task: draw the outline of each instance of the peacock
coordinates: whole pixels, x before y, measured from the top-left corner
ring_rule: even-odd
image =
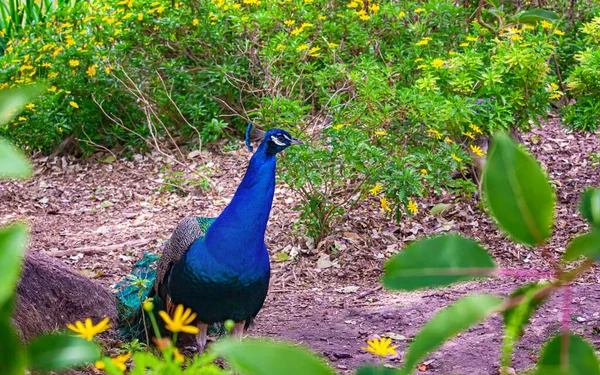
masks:
[[[152,298],[156,308],[172,311],[176,305],[182,304],[197,314],[196,322],[199,332],[195,338],[198,351],[202,352],[206,346],[208,327],[230,320],[236,322],[230,334],[239,338],[260,310],[266,298],[270,279],[270,262],[264,238],[274,195],[275,185],[276,155],[290,146],[304,143],[283,130],[275,128],[265,132],[254,127],[250,123],[246,132],[246,144],[252,152],[251,140],[261,142],[250,161],[244,177],[229,204],[217,218],[187,217],[181,221],[163,247],[161,257],[148,253],[135,265],[131,275],[117,285],[117,295],[121,324],[134,335],[142,336],[144,314],[140,304],[147,298]]]

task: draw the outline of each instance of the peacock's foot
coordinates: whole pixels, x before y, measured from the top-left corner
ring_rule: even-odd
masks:
[[[207,338],[208,324],[203,323],[198,321],[197,326],[199,330],[198,335],[197,333],[195,337],[196,339],[197,350],[199,354],[203,353],[206,346]]]
[[[246,321],[244,320],[240,322],[236,322],[232,330],[231,331],[231,335],[241,341],[244,331],[244,329]]]

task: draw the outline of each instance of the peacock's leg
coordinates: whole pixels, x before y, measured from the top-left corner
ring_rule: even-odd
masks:
[[[205,348],[207,340],[207,336],[208,324],[203,323],[198,321],[197,326],[198,330],[199,328],[199,332],[200,333],[196,334],[196,339],[197,349],[199,354],[202,354]]]
[[[231,331],[231,335],[236,338],[240,340],[242,339],[243,334],[246,321],[244,319],[243,321],[235,323],[235,324],[232,330]]]

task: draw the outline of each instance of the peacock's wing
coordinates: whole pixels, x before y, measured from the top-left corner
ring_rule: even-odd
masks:
[[[215,218],[187,217],[179,223],[170,238],[166,243],[160,259],[157,264],[156,279],[154,286],[155,291],[162,299],[166,298],[166,278],[173,264],[177,263],[183,256],[195,240],[204,236],[209,228],[215,220]]]

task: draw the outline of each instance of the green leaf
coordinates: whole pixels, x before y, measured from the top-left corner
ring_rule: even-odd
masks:
[[[501,133],[495,137],[485,168],[483,182],[486,203],[491,215],[495,217],[502,229],[509,234],[512,239],[530,245],[542,244],[550,235],[553,220],[554,202],[554,194],[546,176],[536,161],[529,155],[515,144],[507,134]]]
[[[282,374],[291,375],[302,375],[306,374],[317,375],[333,375],[334,371],[326,365],[324,361],[303,348],[280,342],[250,339],[242,342],[231,340],[224,340],[216,344],[214,348],[215,353],[225,358],[231,367],[242,374],[251,375],[278,375]]]
[[[522,298],[519,304],[504,311],[503,314],[505,326],[505,333],[503,341],[502,356],[503,366],[510,366],[511,357],[515,345],[522,333],[524,327],[527,323],[532,314],[545,300],[548,295],[540,292],[551,284],[547,283],[536,283],[527,285],[518,289],[510,295],[511,299]]]
[[[27,237],[27,230],[25,225],[19,223],[0,229],[0,307],[12,297],[21,272],[21,265],[24,252],[26,247]]]
[[[552,23],[559,19],[558,15],[554,12],[540,9],[530,9],[520,14],[518,20],[521,23],[529,24],[534,25],[543,20],[545,20]]]
[[[43,91],[44,87],[37,85],[32,86],[18,87],[0,90],[0,125],[3,125],[7,123],[14,117],[21,112],[24,106],[32,100],[32,99]]]
[[[441,345],[447,340],[470,326],[479,322],[496,311],[498,307],[503,301],[499,298],[494,296],[483,294],[474,294],[462,298],[450,306],[440,311],[430,320],[425,325],[415,338],[413,342],[409,347],[405,360],[405,364],[402,370],[404,374],[412,373],[419,360],[432,351]]]
[[[570,242],[563,257],[564,260],[574,260],[582,256],[586,257],[593,260],[600,261],[600,231],[596,231],[584,234],[577,237]]]
[[[579,207],[583,217],[594,227],[597,229],[600,229],[600,189],[586,189],[581,198],[580,207]]]
[[[51,334],[37,337],[28,346],[27,351],[29,362],[29,368],[37,370],[57,370],[91,363],[100,358],[101,352],[99,346],[94,342],[78,337],[62,334]]]
[[[25,178],[30,176],[32,172],[31,166],[28,160],[20,150],[19,150],[8,141],[0,138],[0,178]]]
[[[392,375],[399,374],[399,371],[392,369],[384,367],[363,367],[359,369],[358,369],[356,373],[356,375]]]
[[[493,273],[495,269],[495,265],[491,256],[475,241],[455,235],[444,235],[418,241],[413,243],[391,258],[386,262],[383,283],[387,288],[411,291],[420,288],[445,286],[458,281],[468,280]]]
[[[13,329],[9,319],[0,319],[0,374],[5,375],[23,375],[25,368],[25,357],[19,339]]]
[[[586,341],[579,336],[570,334],[564,335],[559,334],[549,341],[544,348],[538,364],[536,375],[600,375],[600,367],[593,347]],[[563,353],[563,348],[567,349]]]
[[[433,206],[430,211],[430,215],[435,215],[443,212],[449,209],[454,205],[451,204],[447,204],[441,203]]]

